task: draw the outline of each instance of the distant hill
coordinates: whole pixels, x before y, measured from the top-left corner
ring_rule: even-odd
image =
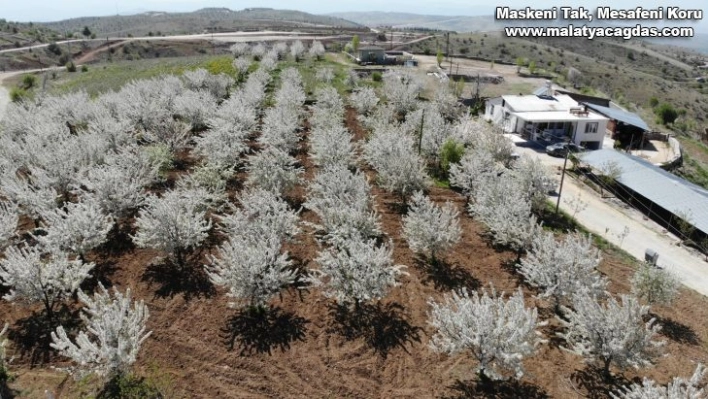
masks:
[[[424,15],[408,13],[388,12],[342,12],[327,14],[330,16],[342,18],[351,21],[370,27],[385,26],[392,26],[395,28],[422,28],[462,32],[485,31],[501,29],[502,25],[496,23],[492,15],[486,16],[456,16]]]
[[[31,23],[26,23],[10,22],[0,18],[0,50],[16,47],[22,47],[42,43],[53,40],[57,38],[57,33],[46,27]]]
[[[265,8],[253,8],[236,11],[225,8],[206,8],[197,11],[185,13],[172,13],[153,11],[130,15],[122,15],[98,17],[83,17],[41,24],[46,27],[61,32],[80,33],[86,26],[99,37],[106,36],[129,35],[141,36],[150,34],[159,35],[182,34],[241,30],[246,29],[275,29],[333,27],[352,29],[362,28],[362,25],[336,17],[311,14],[292,10],[280,10]]]
[[[708,34],[704,34],[698,33],[693,38],[681,39],[652,39],[648,41],[668,46],[678,46],[693,50],[704,54],[708,55]]]

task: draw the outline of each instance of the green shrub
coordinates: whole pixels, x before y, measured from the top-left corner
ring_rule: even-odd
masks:
[[[28,74],[23,76],[22,81],[22,85],[21,83],[22,88],[26,89],[30,89],[34,87],[36,85],[37,79],[35,75]]]
[[[67,63],[66,62],[66,66],[67,72],[71,72],[72,73],[77,71],[76,65],[72,62],[71,61]]]
[[[12,88],[10,92],[10,97],[11,101],[16,103],[26,99],[29,98],[28,92],[24,89],[17,87],[16,88]]]
[[[379,72],[373,72],[372,75],[372,80],[376,82],[381,82],[382,80],[382,74]]]
[[[169,170],[173,168],[174,164],[174,157],[171,151],[166,145],[162,144],[154,144],[156,145],[147,146],[145,150],[150,160],[158,165],[159,173],[163,178]]]
[[[650,105],[652,108],[656,107],[659,103],[659,101],[657,97],[653,96],[654,97],[651,97],[649,101]]]
[[[163,395],[158,389],[143,378],[138,377],[131,374],[119,374],[111,379],[105,386],[103,391],[96,397],[102,399],[162,399]]]
[[[451,164],[459,163],[461,159],[464,154],[465,149],[463,145],[449,138],[443,145],[440,151],[441,168],[445,176],[448,174]]]
[[[655,110],[656,115],[658,116],[662,124],[667,125],[673,123],[677,118],[679,114],[677,110],[670,104],[666,103],[662,103],[662,104],[658,106]]]
[[[86,65],[82,65],[81,70],[81,72],[88,72],[88,67]]]

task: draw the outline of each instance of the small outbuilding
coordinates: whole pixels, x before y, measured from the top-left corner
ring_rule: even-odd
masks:
[[[357,60],[359,63],[363,63],[384,64],[386,55],[384,49],[380,47],[376,46],[363,46],[358,48],[357,55]]]

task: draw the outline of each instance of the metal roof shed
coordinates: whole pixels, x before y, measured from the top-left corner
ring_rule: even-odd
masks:
[[[590,103],[584,103],[587,107],[599,113],[604,115],[609,118],[627,124],[637,127],[645,131],[649,131],[650,129],[646,123],[638,116],[636,114],[624,111],[618,109],[601,106]]]
[[[687,212],[691,217],[691,221],[695,228],[704,234],[708,234],[708,191],[674,175],[640,158],[611,149],[605,149],[581,154],[581,161],[598,170],[602,170],[603,165],[609,162],[615,162],[622,171],[617,181],[623,185],[674,215]]]

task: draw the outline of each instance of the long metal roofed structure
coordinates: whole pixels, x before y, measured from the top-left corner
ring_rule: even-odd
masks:
[[[643,159],[611,149],[603,149],[582,154],[581,161],[595,169],[601,171],[607,162],[614,162],[621,170],[618,182],[660,207],[675,215],[686,214],[690,215],[690,222],[698,230],[704,234],[708,234],[708,191],[700,187],[674,175]]]
[[[609,118],[637,127],[646,131],[652,130],[648,126],[640,117],[635,114],[618,109],[614,108],[606,107],[590,103],[582,103],[589,108]]]

